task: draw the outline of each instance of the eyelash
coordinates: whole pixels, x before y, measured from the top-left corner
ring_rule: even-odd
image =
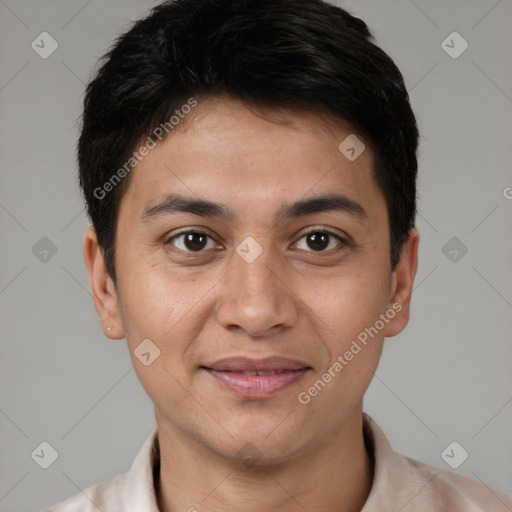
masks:
[[[330,254],[335,253],[342,249],[351,245],[349,241],[343,238],[339,235],[329,230],[317,228],[302,234],[298,241],[299,241],[311,234],[325,234],[335,238],[340,242],[334,249],[319,251],[305,251],[315,254]],[[193,233],[207,236],[208,238],[213,239],[210,235],[202,231],[196,230],[186,230],[175,234],[165,240],[163,245],[172,245],[172,241],[181,236]],[[186,251],[176,248],[179,251],[183,252],[188,255],[197,255],[206,252],[205,250],[195,251]]]

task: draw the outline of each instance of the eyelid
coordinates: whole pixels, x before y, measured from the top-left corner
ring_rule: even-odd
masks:
[[[336,237],[341,240],[347,242],[345,243],[350,243],[350,238],[347,234],[343,234],[338,232],[333,229],[319,226],[318,227],[312,226],[314,227],[308,227],[306,231],[305,231],[300,234],[300,238],[306,235],[313,233],[325,233]]]
[[[334,231],[327,228],[320,227],[316,228],[308,228],[308,231],[303,232],[298,239],[294,244],[295,245],[306,236],[313,233],[322,233],[336,238],[340,243],[334,248],[328,250],[320,251],[305,251],[320,256],[326,254],[330,254],[334,253],[344,247],[351,246],[352,244],[350,237],[341,235]]]
[[[344,246],[351,246],[352,244],[349,237],[345,237],[329,229],[322,227],[316,228],[308,228],[308,230],[302,233],[293,245],[295,245],[306,236],[313,233],[323,233],[338,239],[339,243],[335,248],[324,251],[305,251],[316,255],[329,254],[335,252]],[[199,229],[190,228],[185,229],[173,234],[164,240],[164,245],[171,244],[172,240],[186,234],[192,233],[205,235],[216,243],[218,243],[212,235],[205,231],[203,231],[204,227]],[[190,255],[205,253],[205,250],[197,251],[185,251],[176,247],[174,248],[181,252]]]
[[[171,244],[171,241],[180,236],[185,235],[190,233],[199,234],[205,235],[216,243],[218,243],[212,235],[208,232],[203,229],[205,228],[186,228],[165,238],[163,244],[166,245]],[[199,254],[206,251],[182,251],[181,249],[175,248],[183,252],[191,254]]]

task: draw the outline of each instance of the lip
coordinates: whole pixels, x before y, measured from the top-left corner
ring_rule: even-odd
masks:
[[[254,359],[242,357],[236,357],[219,360],[200,367],[224,387],[236,395],[246,398],[264,398],[275,394],[281,390],[297,382],[312,368],[297,360],[281,357],[271,357],[263,359]]]

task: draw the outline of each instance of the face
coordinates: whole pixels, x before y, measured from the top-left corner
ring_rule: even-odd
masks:
[[[388,220],[385,201],[372,176],[373,157],[369,146],[354,160],[349,160],[337,147],[352,132],[340,126],[329,126],[313,114],[274,113],[282,122],[272,122],[237,101],[217,98],[201,101],[184,129],[178,130],[150,151],[132,172],[131,181],[120,205],[116,243],[117,288],[108,277],[91,227],[85,238],[85,257],[105,335],[114,338],[126,337],[137,376],[155,405],[158,426],[184,434],[226,458],[236,458],[249,442],[257,448],[261,462],[291,459],[332,437],[349,416],[360,413],[362,397],[378,364],[384,337],[396,335],[407,324],[409,297],[416,268],[417,234],[414,230],[395,271],[391,273]]]

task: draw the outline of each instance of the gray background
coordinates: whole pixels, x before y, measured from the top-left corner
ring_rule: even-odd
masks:
[[[512,264],[512,198],[512,143],[512,0],[352,0],[341,3],[368,23],[380,45],[389,52],[403,72],[421,131],[418,226],[421,232],[420,257],[410,325],[399,337],[387,340],[378,372],[365,399],[365,409],[380,423],[396,451],[448,470],[440,454],[454,439],[469,452],[469,457],[456,471],[512,495]],[[1,448],[0,510],[16,512],[39,509],[127,469],[144,439],[154,427],[152,406],[134,375],[124,341],[111,341],[103,337],[90,294],[80,245],[87,222],[77,184],[74,150],[83,91],[97,60],[120,32],[156,2],[135,0],[21,0],[0,0],[0,218],[2,238],[0,258],[1,384],[0,409]],[[29,455],[44,440],[58,450],[59,458],[45,471]],[[45,30],[60,44],[50,58],[42,59],[31,47],[31,42]],[[453,60],[440,45],[455,30],[470,44],[468,50]],[[49,237],[58,251],[42,263],[31,249],[43,237]],[[453,236],[459,238],[458,261],[452,262],[441,250]],[[460,243],[469,249],[461,258]]]

